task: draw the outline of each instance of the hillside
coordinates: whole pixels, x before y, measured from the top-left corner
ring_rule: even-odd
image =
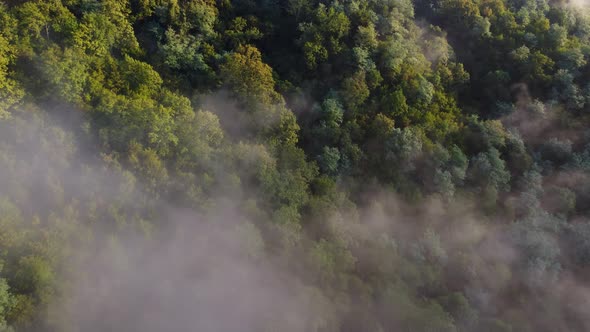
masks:
[[[590,3],[581,0],[85,0],[0,0],[0,331],[86,331],[401,332],[521,332],[590,331]]]

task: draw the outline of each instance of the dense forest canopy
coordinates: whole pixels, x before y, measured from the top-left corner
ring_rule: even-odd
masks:
[[[6,0],[0,3],[0,331],[444,331],[521,332],[590,331],[590,2],[576,0]]]

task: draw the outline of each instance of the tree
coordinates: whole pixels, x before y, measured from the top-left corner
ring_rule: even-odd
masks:
[[[6,314],[11,310],[13,305],[13,301],[12,296],[9,291],[9,287],[5,279],[0,279],[0,331],[5,332],[10,332],[11,330],[7,323],[6,319],[8,315]]]
[[[397,121],[407,126],[411,124],[411,120],[409,117],[409,108],[407,102],[407,100],[402,90],[399,89],[392,92],[388,92],[383,98],[381,104],[385,114],[389,115]]]
[[[340,160],[340,153],[338,148],[325,146],[322,154],[318,158],[319,165],[321,169],[325,174],[336,175],[338,171],[338,164]]]
[[[197,167],[206,167],[212,162],[216,149],[220,147],[224,138],[224,133],[220,125],[219,118],[213,113],[206,111],[199,111],[190,115],[186,120],[182,121],[178,124],[178,135],[179,141],[177,155],[180,159],[179,164],[185,166],[190,169]]]
[[[298,43],[302,48],[308,69],[314,69],[320,64],[328,59],[330,55],[337,55],[343,50],[342,39],[349,34],[350,25],[350,21],[344,12],[336,6],[327,6],[320,4],[314,11],[311,22],[301,23],[299,27],[301,34]]]
[[[237,50],[229,55],[219,71],[224,82],[233,93],[235,93],[238,99],[245,104],[247,108],[255,108],[257,104],[264,106],[271,105],[280,101],[280,96],[275,92],[274,87],[275,83],[272,75],[272,71],[271,67],[262,62],[261,54],[259,50],[252,46],[240,46]]]
[[[44,77],[49,83],[49,89],[55,92],[54,97],[60,97],[65,100],[79,105],[83,103],[82,96],[88,82],[88,61],[86,57],[79,49],[73,48],[67,48],[63,51],[57,47],[53,47],[44,52],[40,57],[40,67]]]
[[[165,33],[165,42],[158,45],[159,50],[162,55],[164,64],[174,71],[176,75],[187,77],[190,83],[199,87],[214,83],[216,74],[210,66],[211,58],[215,56],[211,50],[211,46],[203,39],[191,34],[185,33],[179,33],[170,28]]]
[[[236,17],[230,24],[228,28],[224,32],[224,37],[228,38],[228,43],[233,47],[237,47],[241,45],[247,45],[254,42],[256,40],[261,39],[263,35],[257,27],[253,26],[253,22],[250,22],[246,19],[242,17]]]
[[[9,108],[18,102],[24,96],[24,91],[19,86],[18,82],[10,77],[9,67],[13,64],[16,59],[16,51],[10,40],[6,35],[10,36],[12,35],[10,30],[11,26],[15,25],[14,19],[8,16],[6,9],[4,4],[0,4],[0,22],[3,26],[0,31],[0,119],[7,117]]]
[[[28,294],[41,303],[47,304],[53,292],[53,285],[55,274],[48,261],[42,257],[36,256],[27,256],[20,258],[17,269],[14,276],[15,278],[15,290],[20,293]]]
[[[411,170],[415,167],[414,163],[420,155],[422,151],[423,143],[419,132],[412,128],[406,128],[402,130],[396,128],[391,136],[386,143],[387,151],[385,156],[385,160],[392,162],[403,170]]]
[[[509,189],[510,174],[505,167],[505,163],[500,157],[499,151],[494,148],[492,148],[486,152],[482,152],[471,159],[468,171],[468,178],[470,182],[480,189],[484,195],[484,204],[489,205],[495,203],[498,198],[498,194]]]
[[[129,95],[150,96],[154,96],[158,91],[163,81],[158,73],[148,64],[132,58],[126,55],[121,65],[122,87],[122,93]]]
[[[370,95],[370,91],[365,81],[365,71],[359,71],[351,77],[344,80],[342,88],[342,98],[347,108],[353,111],[358,111],[360,107]]]

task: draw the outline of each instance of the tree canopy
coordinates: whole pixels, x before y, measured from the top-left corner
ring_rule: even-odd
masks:
[[[584,1],[511,0],[123,0],[0,0],[0,331],[198,330],[209,331],[588,331],[590,233],[590,8]]]

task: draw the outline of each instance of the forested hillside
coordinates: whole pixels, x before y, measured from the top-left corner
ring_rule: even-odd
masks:
[[[401,332],[523,332],[590,331],[590,3],[581,0],[53,0],[0,0],[0,331],[86,331]]]

